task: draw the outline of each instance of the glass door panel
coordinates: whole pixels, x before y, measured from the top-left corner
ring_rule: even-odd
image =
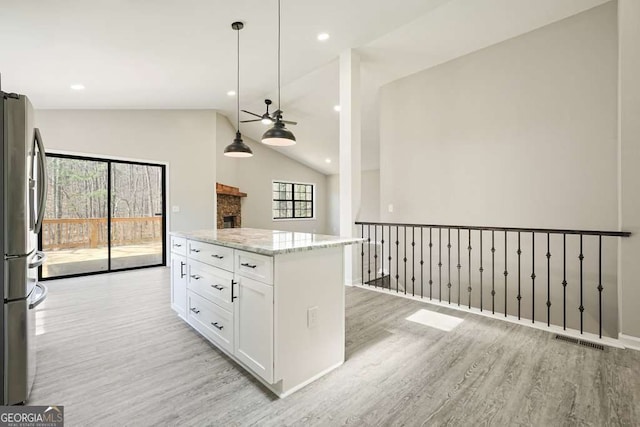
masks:
[[[111,161],[111,210],[112,214],[111,227],[111,269],[116,270],[163,264],[164,244],[164,166],[133,163],[124,163]]]
[[[55,157],[48,155],[46,160],[49,173],[48,191],[45,215],[41,235],[41,248],[47,255],[47,260],[42,269],[41,276],[45,278],[74,275],[104,271],[108,271],[108,240],[107,223],[108,203],[107,198],[108,166],[107,162],[75,158]]]

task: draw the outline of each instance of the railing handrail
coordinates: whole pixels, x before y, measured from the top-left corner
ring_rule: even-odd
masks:
[[[447,229],[473,230],[480,231],[495,231],[518,232],[527,232],[547,234],[561,234],[584,235],[601,236],[624,237],[629,237],[633,234],[631,232],[619,231],[587,230],[561,229],[535,228],[509,227],[485,226],[453,225],[431,224],[420,224],[402,223],[380,222],[356,221],[355,225],[399,226],[397,227],[419,227],[424,228]]]

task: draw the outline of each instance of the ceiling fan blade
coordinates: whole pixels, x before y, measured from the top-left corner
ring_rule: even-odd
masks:
[[[240,123],[258,122],[262,121],[260,120],[262,119],[251,119],[253,120],[248,120],[240,121]]]
[[[281,122],[286,124],[293,125],[297,125],[298,123],[294,121],[281,120]]]
[[[254,116],[257,117],[262,118],[262,116],[255,113],[253,113],[249,111],[245,110],[241,110],[241,111]]]

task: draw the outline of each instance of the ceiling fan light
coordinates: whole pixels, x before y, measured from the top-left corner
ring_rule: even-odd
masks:
[[[249,146],[246,145],[243,141],[240,132],[236,132],[236,137],[233,142],[226,147],[224,151],[224,155],[228,157],[244,158],[253,156],[253,153]]]
[[[261,120],[261,124],[262,123],[266,125],[270,125],[274,122],[269,118],[264,118]]]
[[[296,141],[295,137],[292,132],[288,130],[282,122],[276,121],[273,126],[264,133],[262,137],[262,143],[273,146],[288,146],[295,145]]]

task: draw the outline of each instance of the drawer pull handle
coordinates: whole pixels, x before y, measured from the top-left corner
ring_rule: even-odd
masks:
[[[223,328],[223,326],[218,324],[217,322],[213,322],[210,324],[219,330],[222,330]]]
[[[189,309],[191,310],[189,311],[191,311],[196,314],[197,314],[201,311],[199,310],[198,310],[194,307]]]
[[[194,275],[189,276],[195,280],[200,280],[201,278],[202,277],[196,274],[192,274]]]
[[[241,266],[250,268],[254,269],[258,266],[254,264],[252,264],[254,265],[247,263],[241,263]]]
[[[201,251],[198,249],[192,249],[194,248],[190,249],[192,251],[190,252],[198,253]]]
[[[186,275],[185,271],[184,273],[184,268],[186,265],[186,263],[182,262],[180,262],[180,277],[181,279],[185,277]]]
[[[220,259],[220,260],[224,258],[224,256],[222,256],[215,254],[210,255],[214,258],[219,259]]]
[[[179,248],[183,246],[181,244],[177,244],[177,243],[173,245],[174,247]]]
[[[231,282],[231,302],[233,303],[234,300],[238,298],[238,297],[234,295],[234,285],[238,284],[238,282],[237,282],[232,279]]]
[[[225,288],[223,286],[217,285],[211,285],[211,287],[216,289],[220,291],[221,291]]]

